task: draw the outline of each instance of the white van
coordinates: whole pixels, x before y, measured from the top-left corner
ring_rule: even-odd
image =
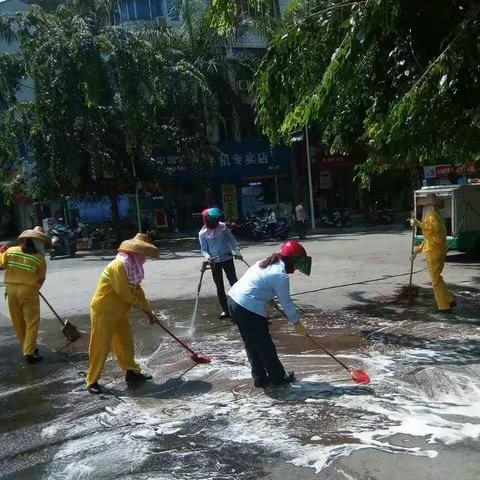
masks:
[[[421,210],[417,210],[417,204],[419,199],[426,196],[429,193],[435,193],[443,202],[443,208],[439,211],[446,223],[447,233],[447,244],[450,249],[464,251],[480,249],[480,184],[468,184],[466,185],[445,185],[429,187],[425,187],[414,192],[414,205],[417,218],[421,219]],[[416,242],[417,245],[423,241],[423,235],[416,235]]]

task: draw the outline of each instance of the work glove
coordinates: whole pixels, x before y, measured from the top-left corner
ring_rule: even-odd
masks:
[[[419,226],[420,222],[417,219],[413,218],[411,219],[410,220],[410,224],[412,228],[416,226]]]
[[[296,333],[300,334],[305,335],[307,332],[303,324],[299,321],[300,322],[296,323],[295,328]]]
[[[234,256],[235,259],[238,260],[243,261],[243,257],[238,251]]]

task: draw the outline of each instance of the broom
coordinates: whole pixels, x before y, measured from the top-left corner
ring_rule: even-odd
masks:
[[[155,323],[159,326],[178,343],[185,349],[190,353],[189,358],[198,363],[203,363],[203,364],[211,362],[211,358],[206,355],[201,354],[196,352],[191,348],[182,340],[172,333],[158,318],[154,313],[144,310],[142,311]]]
[[[61,331],[70,343],[74,343],[76,341],[81,338],[81,334],[77,327],[71,323],[68,319],[64,321],[57,313],[41,292],[38,292],[40,296],[50,309],[62,325]]]
[[[404,302],[409,303],[414,303],[415,299],[419,296],[419,292],[420,290],[419,286],[412,284],[413,278],[414,254],[416,231],[416,224],[412,230],[411,255],[410,275],[409,280],[409,284],[402,286],[399,294],[394,301],[400,303]],[[412,213],[412,220],[414,217]]]
[[[365,370],[358,369],[348,366],[343,362],[336,356],[327,349],[316,339],[309,333],[301,322],[298,322],[295,328],[297,332],[303,335],[311,341],[328,355],[348,372],[351,380],[357,384],[369,384],[371,380],[368,374]],[[284,311],[273,300],[273,305],[286,319],[287,317]],[[297,305],[294,306],[303,313],[306,313],[303,309]]]

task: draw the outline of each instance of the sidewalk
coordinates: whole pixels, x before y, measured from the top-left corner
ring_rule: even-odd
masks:
[[[317,226],[313,231],[310,226],[307,230],[307,236],[317,235],[348,234],[353,234],[365,232],[374,232],[378,233],[396,231],[402,231],[406,229],[402,222],[396,222],[389,224],[369,224],[364,221],[355,223],[350,227]],[[166,235],[154,241],[155,244],[160,244],[166,241],[184,241],[186,240],[193,241],[198,239],[198,231],[188,231],[186,232],[179,232],[174,234]],[[297,234],[295,227],[291,225],[290,230],[289,238],[295,238]],[[253,242],[257,244],[262,242]]]

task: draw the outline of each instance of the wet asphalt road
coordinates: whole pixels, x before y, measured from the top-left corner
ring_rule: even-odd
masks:
[[[259,479],[437,479],[458,478],[472,480],[480,478],[480,366],[480,325],[475,263],[467,262],[464,256],[455,256],[445,278],[451,278],[460,307],[450,318],[436,315],[429,285],[425,283],[415,307],[390,303],[399,278],[353,287],[337,296],[335,291],[319,292],[297,297],[306,309],[305,323],[315,336],[347,363],[367,369],[373,380],[370,386],[355,386],[341,369],[306,339],[295,334],[281,318],[272,319],[272,329],[283,363],[297,374],[298,380],[292,387],[255,389],[251,386],[248,365],[236,327],[229,322],[216,320],[217,307],[209,281],[205,283],[194,330],[190,330],[193,301],[185,299],[197,274],[195,252],[186,247],[178,254],[186,257],[182,274],[190,285],[178,292],[178,266],[174,269],[154,302],[165,322],[200,351],[213,357],[211,365],[196,365],[157,327],[150,327],[138,313],[132,317],[138,361],[155,379],[136,389],[128,389],[113,358],[107,362],[103,381],[110,392],[97,398],[84,391],[89,321],[83,291],[69,293],[69,282],[86,278],[93,262],[86,258],[51,265],[48,292],[61,311],[69,310],[70,319],[87,334],[77,344],[62,350],[64,340],[52,319],[42,321],[40,342],[45,361],[40,365],[24,365],[8,319],[0,315],[0,478],[17,479]],[[323,270],[324,279],[310,278],[310,288],[348,282],[349,270],[361,277],[402,272],[403,253],[397,247],[408,244],[408,236],[394,233],[383,236],[355,236],[349,265],[343,240],[323,242],[311,240],[310,250],[336,252],[344,258],[337,272]],[[372,242],[390,254],[390,261],[382,266],[362,263],[354,251],[373,249]],[[262,256],[271,246],[245,248],[251,258]],[[292,290],[309,284],[293,278]]]

